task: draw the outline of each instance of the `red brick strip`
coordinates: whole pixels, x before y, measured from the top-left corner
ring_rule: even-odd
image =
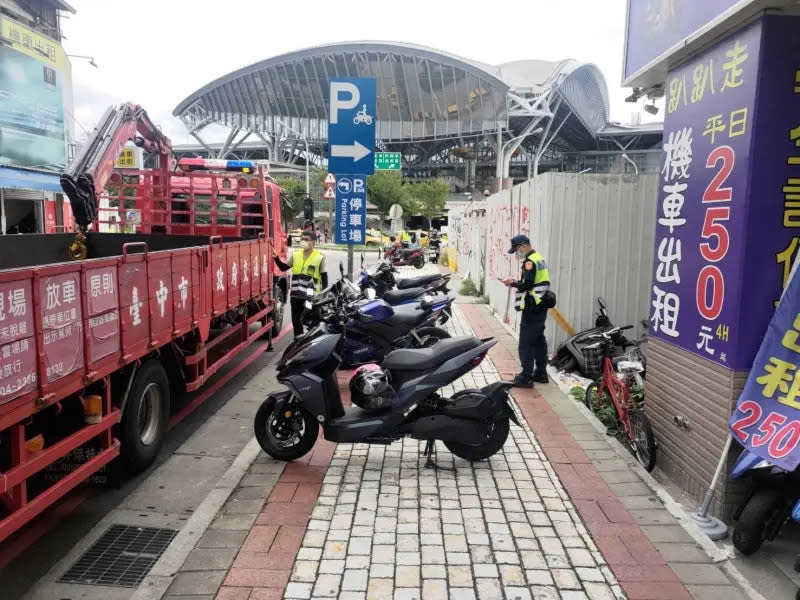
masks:
[[[282,598],[292,570],[296,555],[300,548],[327,469],[331,461],[336,445],[323,439],[322,432],[311,453],[299,460],[288,463],[240,550],[217,595],[217,600],[278,600]],[[340,374],[340,388],[345,399],[347,392],[345,374]]]
[[[535,390],[517,389],[512,393],[524,416],[604,558],[630,600],[693,600],[691,596],[624,506],[602,478],[596,468],[547,402]],[[507,331],[488,312],[483,305],[460,305],[475,333],[480,337],[508,335]],[[490,358],[495,362],[495,354],[507,360],[508,350],[499,343],[490,352]],[[504,377],[507,370],[498,368]],[[513,370],[518,363],[514,360]]]

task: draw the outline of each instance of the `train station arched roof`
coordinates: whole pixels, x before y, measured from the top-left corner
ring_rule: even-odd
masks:
[[[442,140],[459,140],[503,131],[508,135],[519,134],[534,119],[549,115],[564,147],[578,149],[593,145],[600,131],[608,124],[609,102],[606,80],[596,66],[571,60],[559,61],[521,60],[498,65],[489,65],[430,48],[395,42],[347,42],[308,48],[267,59],[220,77],[188,96],[174,110],[191,131],[198,131],[208,123],[222,124],[234,130],[273,136],[290,136],[299,131],[313,144],[322,144],[327,140],[328,77],[373,77],[377,79],[378,101],[378,139],[387,144],[436,142]]]

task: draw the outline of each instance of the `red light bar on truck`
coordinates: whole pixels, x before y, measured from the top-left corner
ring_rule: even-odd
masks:
[[[190,171],[207,170],[235,172],[250,173],[255,172],[257,166],[252,161],[193,158],[181,158],[178,163],[179,169],[186,172]]]

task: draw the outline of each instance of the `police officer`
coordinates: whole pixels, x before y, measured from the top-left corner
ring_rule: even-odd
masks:
[[[302,317],[304,310],[304,303],[308,299],[307,290],[313,288],[317,294],[328,285],[328,280],[324,255],[314,248],[314,235],[312,231],[307,230],[302,233],[299,249],[290,254],[288,263],[283,262],[273,248],[274,261],[282,271],[292,269],[290,298],[291,314],[295,338],[303,333]]]
[[[519,339],[519,354],[522,370],[512,382],[518,387],[532,388],[534,382],[549,383],[546,371],[547,361],[547,345],[544,333],[548,309],[555,306],[555,296],[550,290],[550,278],[546,262],[541,254],[532,248],[529,238],[524,235],[518,235],[512,238],[509,254],[515,254],[522,262],[522,275],[519,281],[510,278],[503,280],[504,285],[516,289],[515,309],[522,312]]]

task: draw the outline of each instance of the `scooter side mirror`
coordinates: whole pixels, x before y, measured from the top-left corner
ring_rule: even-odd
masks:
[[[339,268],[340,274],[343,278],[344,276],[344,270],[342,262],[340,260],[339,264]]]

